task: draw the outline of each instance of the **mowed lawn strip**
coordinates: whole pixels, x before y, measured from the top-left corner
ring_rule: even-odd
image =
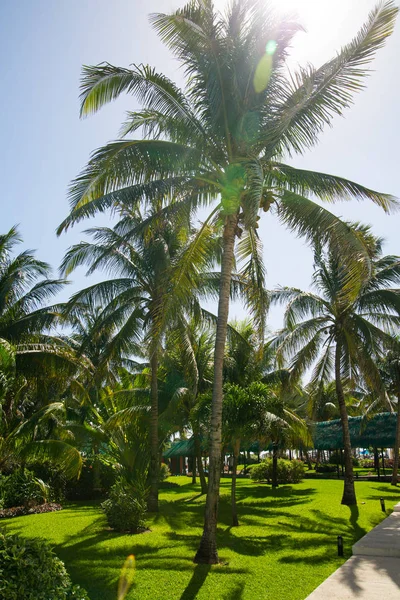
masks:
[[[219,526],[219,547],[221,564],[216,566],[194,565],[192,561],[201,535],[204,503],[199,486],[193,485],[184,476],[168,480],[178,483],[176,487],[162,491],[160,513],[149,518],[151,532],[134,535],[118,534],[109,530],[98,503],[70,503],[60,512],[20,517],[2,522],[11,531],[29,537],[42,537],[53,545],[56,553],[65,563],[74,581],[87,589],[92,600],[116,600],[118,579],[122,565],[129,554],[136,555],[135,583],[128,595],[127,600],[220,600],[302,600],[351,555],[351,545],[382,520],[386,515],[381,511],[380,498],[385,498],[387,515],[400,499],[400,490],[380,482],[356,482],[358,505],[351,508],[340,505],[343,482],[331,480],[308,480],[296,485],[283,485],[273,491],[270,486],[239,479],[237,492],[240,527],[230,527],[229,480],[222,481]],[[337,535],[343,535],[345,554],[343,559],[337,557]]]

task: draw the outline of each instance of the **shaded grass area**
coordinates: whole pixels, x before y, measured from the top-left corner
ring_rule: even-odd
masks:
[[[180,485],[161,492],[160,513],[149,516],[151,532],[137,535],[118,534],[108,530],[100,508],[97,504],[75,503],[66,506],[62,512],[19,517],[5,522],[9,530],[29,537],[38,536],[48,540],[65,563],[74,581],[87,589],[92,600],[116,600],[117,583],[121,568],[128,554],[136,554],[135,584],[126,598],[145,600],[302,600],[351,555],[351,545],[384,518],[379,501],[380,497],[385,497],[387,514],[400,499],[400,490],[379,482],[357,482],[358,506],[351,509],[340,505],[343,482],[331,480],[309,480],[297,485],[285,485],[275,489],[246,480],[238,480],[238,507],[240,528],[230,527],[229,480],[222,482],[218,536],[221,564],[216,566],[194,565],[192,561],[202,530],[204,499],[198,485],[192,485],[186,477],[170,478]],[[345,559],[337,558],[336,535],[344,536]]]

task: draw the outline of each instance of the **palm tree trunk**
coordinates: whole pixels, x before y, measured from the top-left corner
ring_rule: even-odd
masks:
[[[192,458],[192,484],[196,484],[196,455],[194,454]]]
[[[240,448],[240,440],[237,440],[234,445],[233,452],[233,465],[232,472],[231,495],[232,519],[232,526],[237,526],[239,525],[237,513],[236,500],[236,491],[237,469],[238,459]]]
[[[399,458],[400,436],[400,387],[397,394],[397,413],[396,434],[394,450],[393,469],[391,484],[392,485],[396,486],[398,477]]]
[[[236,214],[227,217],[224,228],[223,241],[223,253],[221,269],[221,278],[218,309],[218,315],[214,359],[214,374],[211,423],[210,432],[210,452],[209,477],[203,534],[194,561],[198,563],[213,564],[218,563],[218,554],[216,540],[216,536],[220,479],[221,443],[223,386],[223,366],[229,308],[230,290],[234,256],[235,235],[238,217]]]
[[[197,464],[198,468],[202,494],[206,494],[208,489],[207,482],[205,476],[203,464],[201,454],[201,450],[200,441],[198,435],[198,433],[194,433],[194,439],[195,453],[197,460]]]
[[[273,448],[272,469],[272,487],[274,488],[278,487],[278,462],[277,464],[278,458],[278,448],[277,444],[273,444]]]
[[[150,489],[147,506],[149,512],[158,512],[158,492],[159,470],[159,452],[158,429],[158,384],[157,380],[158,372],[158,355],[157,350],[154,350],[150,363],[151,367],[151,409],[150,432],[150,468],[149,473]]]
[[[340,356],[340,344],[338,341],[336,345],[335,362],[335,378],[336,390],[338,401],[342,428],[343,432],[345,473],[344,476],[344,489],[341,504],[350,506],[357,504],[354,483],[353,464],[352,460],[351,443],[349,429],[349,424],[343,389],[341,379]]]

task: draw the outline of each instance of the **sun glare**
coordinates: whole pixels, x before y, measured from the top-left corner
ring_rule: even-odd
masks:
[[[266,0],[271,7],[283,15],[293,18],[303,26],[306,32],[297,34],[292,43],[290,64],[312,62],[317,66],[334,55],[339,48],[348,42],[366,19],[368,12],[376,5],[376,0],[337,0],[333,2],[329,0]],[[222,12],[229,5],[229,0],[214,0],[215,7]],[[268,45],[266,53],[272,55],[276,49]]]

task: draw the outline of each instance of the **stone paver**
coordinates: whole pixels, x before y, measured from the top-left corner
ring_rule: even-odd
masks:
[[[394,507],[393,513],[352,546],[353,556],[317,588],[306,600],[400,600],[400,503]]]

